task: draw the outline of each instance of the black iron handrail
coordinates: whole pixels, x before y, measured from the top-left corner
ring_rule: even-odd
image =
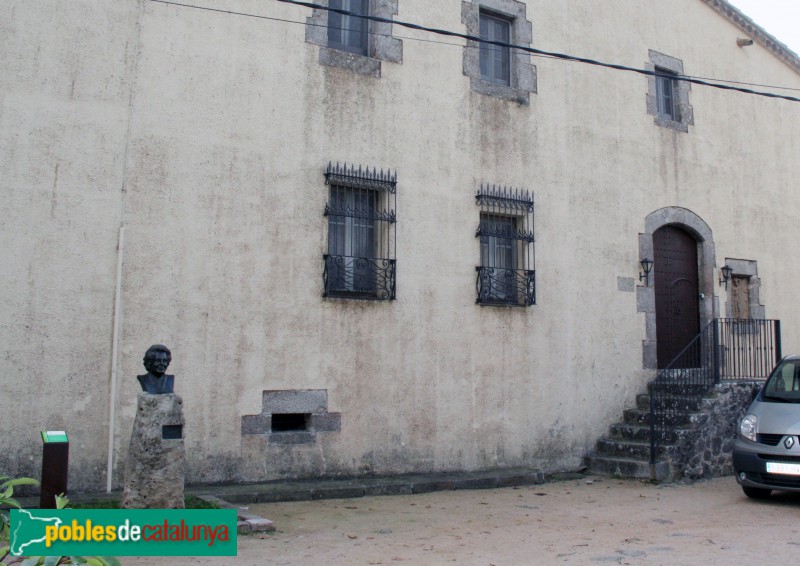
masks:
[[[721,382],[745,379],[763,380],[767,378],[774,366],[781,358],[780,320],[744,319],[728,319],[713,319],[665,368],[659,370],[656,379],[649,384],[650,464],[653,479],[658,454],[673,427],[688,423],[688,413],[697,409],[702,398],[714,385]]]

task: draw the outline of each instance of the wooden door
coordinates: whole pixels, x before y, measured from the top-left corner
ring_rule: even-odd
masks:
[[[731,290],[732,312],[733,318],[738,319],[750,319],[749,276],[741,276],[733,275],[730,280]]]
[[[664,368],[680,353],[699,332],[699,307],[697,245],[696,240],[685,231],[675,226],[665,226],[656,231],[653,236],[654,248],[654,283],[656,307],[657,357],[658,368]],[[692,360],[688,360],[681,366],[690,368],[693,364]]]

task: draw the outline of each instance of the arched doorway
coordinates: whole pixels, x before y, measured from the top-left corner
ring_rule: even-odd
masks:
[[[657,367],[662,368],[667,366],[699,332],[700,322],[698,279],[697,240],[687,232],[675,225],[666,225],[653,232],[654,272],[654,283],[656,315],[657,353]]]
[[[714,239],[710,228],[703,219],[689,209],[678,207],[666,207],[652,211],[645,219],[645,231],[639,235],[639,258],[649,258],[654,260],[654,266],[648,282],[637,287],[637,310],[645,314],[645,337],[643,344],[643,369],[657,369],[671,360],[662,363],[658,358],[670,356],[667,352],[677,346],[664,346],[673,339],[662,342],[662,326],[672,324],[668,322],[658,323],[656,316],[656,289],[665,290],[665,285],[656,282],[656,272],[669,265],[669,260],[658,260],[655,250],[655,233],[665,228],[675,229],[679,233],[670,232],[678,238],[682,238],[688,246],[694,250],[694,271],[696,283],[678,285],[678,292],[683,291],[686,298],[683,302],[694,305],[698,314],[689,314],[681,308],[681,314],[697,321],[691,326],[685,325],[694,332],[689,339],[693,337],[715,317],[715,288],[716,280],[713,276],[713,270],[716,264]],[[693,294],[693,300],[689,300],[689,294]],[[659,353],[659,347],[666,349]],[[669,234],[664,232],[659,237]]]

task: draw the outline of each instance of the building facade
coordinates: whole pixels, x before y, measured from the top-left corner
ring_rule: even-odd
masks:
[[[229,0],[210,9],[151,0],[8,1],[0,5],[0,173],[3,274],[0,308],[5,348],[0,363],[0,472],[37,475],[40,429],[65,429],[71,437],[70,485],[78,491],[121,486],[144,351],[155,342],[171,347],[177,392],[184,398],[189,483],[532,466],[548,470],[573,469],[671,354],[713,317],[781,318],[785,353],[800,348],[800,308],[793,296],[800,269],[788,253],[799,238],[800,103],[685,82],[685,76],[749,83],[754,90],[790,95],[800,88],[800,59],[723,0],[609,1],[481,0],[319,0],[316,9],[276,0]],[[653,71],[645,74],[543,56],[504,43]],[[658,281],[672,268],[686,272],[676,296]],[[388,21],[453,31],[471,38],[443,36]],[[640,278],[642,259],[654,260],[653,273]],[[719,284],[723,265],[733,268],[730,284]],[[656,311],[666,303],[676,318],[665,321]]]

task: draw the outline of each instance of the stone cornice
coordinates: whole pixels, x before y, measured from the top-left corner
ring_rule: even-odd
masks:
[[[701,0],[733,23],[753,40],[790,66],[796,72],[800,73],[800,57],[788,47],[782,43],[738,9],[725,0]]]

